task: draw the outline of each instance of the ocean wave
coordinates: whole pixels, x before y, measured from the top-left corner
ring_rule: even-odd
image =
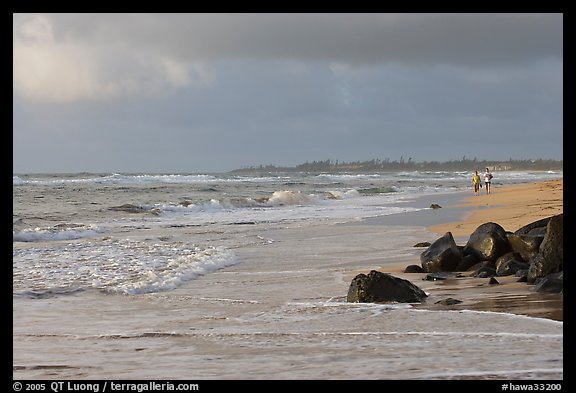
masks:
[[[35,299],[43,299],[56,297],[66,295],[71,295],[85,291],[80,288],[58,287],[56,288],[49,288],[37,290],[28,290],[14,293],[14,296]]]
[[[73,240],[97,236],[103,232],[103,230],[95,227],[85,227],[69,228],[65,226],[54,226],[56,227],[40,228],[35,228],[19,230],[13,230],[13,242],[37,242],[52,241]]]
[[[108,293],[115,293],[132,295],[173,290],[196,277],[239,263],[233,252],[222,247],[190,247],[183,244],[166,242],[154,243],[131,240],[114,240],[106,238],[96,242],[71,243],[63,247],[42,247],[21,249],[13,251],[13,288],[20,293],[47,293],[54,288],[98,289]]]
[[[221,174],[214,175],[204,174],[100,174],[72,174],[68,176],[60,175],[61,176],[52,175],[13,175],[13,186],[36,185],[48,186],[52,185],[57,186],[63,185],[86,184],[101,184],[119,185],[124,184],[129,185],[140,184],[144,185],[149,184],[202,184],[247,182],[252,183],[263,183],[276,182],[286,180],[290,180],[290,177],[276,176],[233,176]]]
[[[215,198],[205,201],[196,202],[186,201],[175,204],[153,206],[129,204],[110,208],[111,210],[115,210],[139,213],[144,212],[150,212],[156,214],[164,212],[179,213],[210,213],[225,212],[237,209],[264,208],[275,208],[287,206],[306,206],[319,204],[326,200],[333,199],[342,199],[346,197],[351,197],[360,196],[357,191],[353,190],[348,192],[340,192],[338,191],[328,192],[323,195],[309,194],[298,191],[275,191],[270,196],[254,197],[239,197]]]

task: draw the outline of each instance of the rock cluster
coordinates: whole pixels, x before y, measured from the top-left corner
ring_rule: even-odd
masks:
[[[533,222],[513,232],[508,232],[497,223],[489,222],[480,225],[470,236],[465,245],[457,245],[451,232],[446,233],[428,246],[420,256],[421,266],[409,265],[404,272],[418,272],[431,273],[431,279],[441,279],[442,274],[449,272],[468,272],[477,277],[488,277],[516,275],[518,280],[534,285],[535,290],[544,292],[563,293],[563,213]],[[422,302],[427,295],[408,281],[372,270],[368,275],[360,274],[353,279],[348,291],[347,302]]]
[[[490,222],[482,224],[472,233],[464,246],[456,245],[452,233],[448,232],[434,242],[421,254],[420,259],[423,271],[430,272],[474,271],[476,275],[486,277],[516,275],[523,281],[534,284],[538,281],[551,279],[562,280],[563,266],[563,213],[528,224],[514,232],[509,232],[496,223]]]

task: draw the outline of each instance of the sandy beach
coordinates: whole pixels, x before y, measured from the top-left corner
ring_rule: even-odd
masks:
[[[480,225],[486,222],[495,222],[499,224],[506,230],[515,231],[525,225],[543,218],[563,213],[563,179],[536,183],[505,186],[493,185],[490,195],[485,194],[485,189],[481,189],[481,194],[477,196],[471,195],[460,207],[469,208],[469,212],[463,221],[442,224],[429,227],[432,232],[443,234],[449,231],[456,237],[467,237]]]
[[[516,276],[497,277],[498,285],[488,285],[488,279],[471,277],[464,271],[462,277],[441,281],[424,281],[414,278],[415,274],[399,274],[403,278],[409,279],[431,295],[423,308],[445,308],[508,312],[516,314],[563,320],[563,299],[561,295],[533,292],[533,286],[518,281]],[[451,231],[458,245],[464,245],[470,234],[480,225],[487,222],[499,223],[506,231],[515,231],[525,225],[543,218],[563,213],[563,179],[528,184],[505,186],[493,186],[491,194],[481,193],[479,197],[472,195],[459,206],[468,208],[470,212],[461,221],[429,226],[429,230],[440,235]],[[436,305],[435,302],[450,297],[455,298],[463,302],[453,306]]]

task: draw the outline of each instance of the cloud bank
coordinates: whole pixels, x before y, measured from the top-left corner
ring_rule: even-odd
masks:
[[[545,58],[562,59],[562,20],[562,14],[154,14],[15,14],[13,18],[13,88],[16,94],[31,100],[62,102],[111,99],[134,95],[158,96],[196,85],[213,83],[216,78],[213,68],[214,62],[231,59],[286,60],[294,62],[320,61],[347,66],[365,66],[382,64],[427,65],[447,65],[467,67],[494,66],[512,66]]]

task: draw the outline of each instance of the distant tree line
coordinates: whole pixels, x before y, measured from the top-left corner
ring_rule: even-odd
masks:
[[[460,171],[483,170],[487,167],[494,171],[513,170],[532,170],[536,171],[547,170],[563,170],[563,160],[528,159],[522,160],[494,161],[471,159],[464,157],[460,160],[444,161],[446,162],[428,161],[417,162],[409,158],[405,160],[402,156],[400,160],[380,159],[374,159],[363,161],[356,161],[348,162],[336,160],[328,160],[307,162],[291,167],[268,165],[251,166],[231,171],[233,173],[256,172],[365,172],[408,171]]]

